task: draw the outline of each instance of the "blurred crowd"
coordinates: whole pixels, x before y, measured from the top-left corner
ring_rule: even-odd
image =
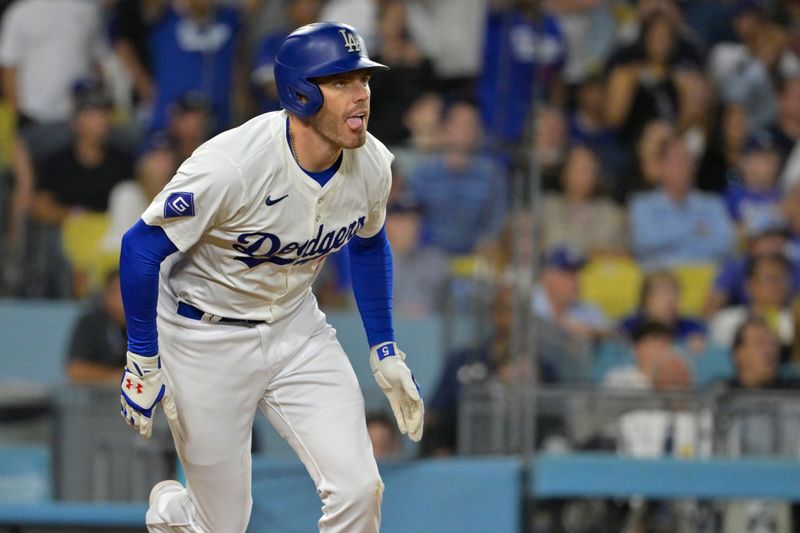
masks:
[[[394,255],[396,315],[415,318],[464,311],[478,292],[487,306],[487,334],[469,346],[449,354],[438,389],[430,392],[430,454],[453,449],[459,388],[465,382],[514,376],[511,336],[513,289],[509,286],[515,228],[534,227],[526,248],[535,253],[537,279],[530,304],[533,315],[557,341],[555,350],[544,349],[535,375],[546,384],[571,380],[564,354],[581,345],[593,359],[590,380],[614,388],[670,390],[705,385],[696,362],[721,351],[732,368],[727,384],[737,388],[793,388],[792,363],[800,363],[795,331],[800,325],[800,244],[800,3],[786,0],[13,0],[1,2],[0,63],[2,70],[0,216],[2,262],[1,294],[25,298],[84,298],[103,286],[80,331],[95,331],[71,343],[72,377],[93,380],[104,365],[118,367],[124,359],[124,318],[119,308],[115,267],[121,237],[193,150],[212,135],[279,107],[272,64],[281,41],[294,28],[314,21],[337,20],[357,27],[372,58],[392,68],[373,77],[369,130],[395,152],[394,177],[386,224]],[[315,286],[324,309],[353,309],[345,251],[330,259]],[[536,202],[512,210],[521,175],[536,176]],[[626,356],[608,359],[607,342],[622,343]]]
[[[68,376],[75,382],[116,381],[125,356],[125,324],[116,269],[120,239],[185,159],[207,138],[279,107],[273,67],[279,44],[294,28],[316,21],[336,20],[357,27],[372,58],[392,68],[373,77],[369,130],[395,153],[386,228],[394,252],[394,314],[401,320],[440,316],[447,325],[446,359],[434,390],[425,391],[427,417],[423,456],[456,452],[464,385],[534,379],[545,384],[593,384],[609,391],[798,390],[800,334],[800,3],[795,0],[1,0],[0,9],[0,297],[88,300],[69,345]],[[704,416],[641,410],[617,419],[617,447],[634,455],[697,455],[699,438],[681,420],[701,428]],[[353,310],[346,249],[329,259],[314,286],[323,310]],[[800,453],[796,444],[780,450],[774,435],[800,435],[783,429],[766,431],[762,412],[732,428],[735,453]],[[518,358],[519,258],[528,259],[534,286],[528,302],[538,364]],[[392,420],[377,412],[368,419],[375,452],[383,457],[403,453]],[[462,320],[469,322],[467,340],[455,338]]]

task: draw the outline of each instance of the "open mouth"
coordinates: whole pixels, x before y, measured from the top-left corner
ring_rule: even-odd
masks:
[[[366,118],[366,112],[360,112],[347,118],[346,122],[349,128],[354,131],[361,129],[364,126]]]

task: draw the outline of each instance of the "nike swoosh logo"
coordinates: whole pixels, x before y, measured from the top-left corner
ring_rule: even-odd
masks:
[[[288,197],[288,194],[287,194],[283,196],[274,200],[269,197],[271,196],[266,197],[265,203],[267,206],[271,206],[276,204],[281,201],[287,197]]]

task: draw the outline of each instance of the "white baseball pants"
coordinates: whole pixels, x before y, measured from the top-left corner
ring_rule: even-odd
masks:
[[[256,408],[260,409],[303,462],[316,485],[324,510],[318,524],[321,533],[367,533],[379,531],[383,488],[366,429],[363,398],[350,362],[311,294],[295,313],[277,322],[252,327],[197,321],[174,314],[177,303],[161,290],[158,324],[160,350],[167,387],[174,396],[184,435],[172,427],[173,439],[187,477],[187,488],[165,493],[153,503],[146,514],[147,530],[154,533],[243,533],[248,525],[252,505],[251,488],[251,434]]]

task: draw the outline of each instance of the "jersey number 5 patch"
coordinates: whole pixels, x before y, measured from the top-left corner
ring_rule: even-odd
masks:
[[[174,218],[179,217],[194,216],[195,214],[193,199],[193,193],[189,192],[176,192],[169,195],[164,205],[164,218]]]

